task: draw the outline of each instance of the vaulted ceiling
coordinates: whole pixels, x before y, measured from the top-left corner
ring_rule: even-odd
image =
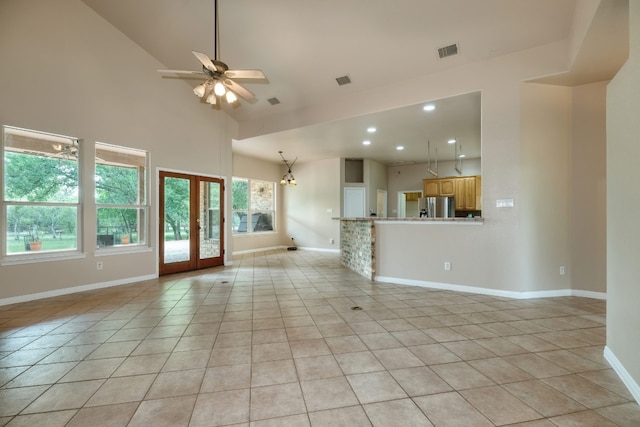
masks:
[[[233,69],[262,69],[268,78],[267,82],[246,85],[259,99],[253,105],[243,101],[241,107],[224,110],[241,124],[297,111],[313,105],[355,96],[359,93],[455,67],[547,44],[570,37],[579,0],[267,0],[219,0],[219,20],[220,58]],[[335,157],[370,157],[387,164],[399,161],[394,146],[418,139],[423,145],[429,137],[424,130],[425,118],[421,104],[368,116],[294,129],[274,135],[260,135],[234,145],[235,151],[279,162],[278,149],[287,152],[287,141],[304,139],[308,144],[296,145],[297,152],[288,154],[300,157],[302,161]],[[196,50],[214,56],[214,0],[82,0],[91,8],[169,69],[199,70],[199,64],[190,51]],[[627,57],[627,0],[603,0],[569,74],[547,78],[546,83],[571,85],[610,79]],[[471,157],[480,155],[479,138],[480,112],[462,108],[479,102],[478,93],[443,101],[438,108],[437,135],[459,136],[477,129],[478,141],[467,140],[466,149]],[[362,127],[378,126],[379,150],[362,151]],[[437,49],[455,43],[460,47],[458,55],[439,60]],[[184,84],[187,91],[199,82],[167,79],[167,84]],[[335,78],[350,76],[351,84],[339,86]],[[281,102],[273,106],[266,100],[275,97]],[[412,160],[425,161],[424,156]]]

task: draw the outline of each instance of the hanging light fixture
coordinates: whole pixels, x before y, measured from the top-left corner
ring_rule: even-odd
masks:
[[[199,97],[203,97],[205,93],[206,88],[205,83],[201,83],[203,84],[200,84],[193,89],[193,93],[197,96]]]
[[[283,162],[284,162],[288,169],[287,173],[283,176],[280,182],[280,184],[284,186],[285,185],[294,186],[298,185],[292,173],[291,169],[297,160],[297,157],[290,165],[289,163],[284,157],[282,151],[278,151],[281,157]]]
[[[462,160],[465,156],[462,152],[462,148],[461,144],[457,141],[457,137],[455,140],[454,147],[454,152],[455,156],[454,161],[454,168],[456,172],[460,175],[462,175]]]
[[[438,175],[438,163],[437,150],[437,146],[435,149],[435,165],[433,170],[431,167],[430,144],[430,142],[428,139],[427,148],[427,172],[431,174],[432,176],[437,177]]]
[[[226,92],[226,90],[224,84],[220,81],[219,80],[215,83],[214,87],[214,91],[215,95],[220,96],[224,96]]]
[[[238,100],[237,99],[237,98],[233,92],[229,91],[227,91],[226,96],[225,96],[228,103],[231,104]]]

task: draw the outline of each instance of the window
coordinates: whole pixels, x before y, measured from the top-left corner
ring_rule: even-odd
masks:
[[[79,239],[79,169],[77,160],[81,149],[78,139],[70,137],[4,126],[3,131],[3,186],[2,199],[5,223],[3,255],[33,255],[55,251],[77,251]]]
[[[146,234],[148,219],[147,192],[147,171],[148,153],[144,151],[111,145],[97,142],[95,152],[95,191],[97,215],[97,230],[96,243],[98,248],[135,244],[140,245],[146,244],[147,238]]]
[[[266,181],[237,178],[234,177],[232,183],[232,229],[234,233],[252,233],[274,231],[275,205],[275,183]]]

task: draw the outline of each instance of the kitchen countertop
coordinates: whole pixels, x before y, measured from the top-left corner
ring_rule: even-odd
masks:
[[[450,218],[423,218],[409,217],[405,218],[395,217],[380,217],[371,216],[367,217],[336,217],[331,219],[346,221],[371,221],[375,222],[379,221],[390,222],[404,222],[427,223],[476,223],[480,224],[484,223],[484,218],[480,217],[474,217],[470,218],[466,217]]]

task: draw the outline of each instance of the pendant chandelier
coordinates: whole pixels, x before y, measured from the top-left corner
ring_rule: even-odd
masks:
[[[287,173],[283,176],[280,182],[280,184],[284,186],[285,185],[294,186],[298,185],[293,175],[291,170],[293,165],[294,165],[297,160],[297,158],[291,163],[290,163],[284,158],[283,153],[282,151],[278,151],[281,157],[283,162],[284,162],[288,169]]]

